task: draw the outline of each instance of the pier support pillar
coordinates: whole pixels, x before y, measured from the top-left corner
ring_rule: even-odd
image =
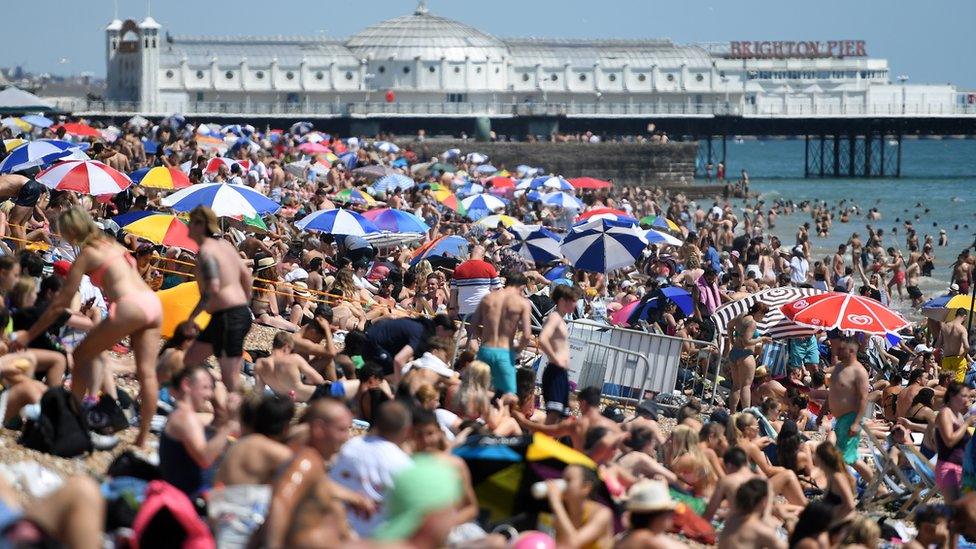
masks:
[[[810,160],[809,162],[810,154],[810,136],[805,134],[804,165],[804,177],[809,179],[810,175]]]
[[[833,137],[833,177],[837,178],[840,177],[840,137],[836,133]]]
[[[819,157],[819,177],[823,178],[825,174],[824,151],[825,153],[825,142],[826,138],[824,134],[820,134]]]
[[[902,135],[900,132],[897,136],[897,149],[896,172],[896,177],[901,177],[902,153]]]
[[[872,133],[869,131],[865,133],[863,154],[864,158],[863,169],[863,177],[868,178],[872,176],[872,150],[873,144]]]
[[[848,177],[852,178],[855,177],[856,171],[856,154],[857,136],[853,132],[848,134]]]
[[[879,174],[882,177],[884,177],[886,168],[885,163],[885,154],[887,143],[887,138],[882,131],[879,140],[880,153]]]

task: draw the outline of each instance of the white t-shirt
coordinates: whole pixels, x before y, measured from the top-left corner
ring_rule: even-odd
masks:
[[[367,435],[350,439],[344,444],[337,455],[330,473],[332,480],[346,488],[369,497],[377,503],[377,512],[369,519],[364,519],[351,509],[347,509],[347,520],[360,537],[369,538],[373,532],[386,518],[386,510],[383,505],[386,493],[392,488],[395,475],[412,464],[410,457],[394,443],[375,435]]]
[[[802,284],[806,282],[809,269],[809,262],[805,258],[793,257],[790,262],[791,269],[790,276],[791,282],[795,284]]]

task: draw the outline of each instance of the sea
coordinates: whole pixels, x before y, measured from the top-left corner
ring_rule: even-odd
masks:
[[[944,294],[950,282],[951,271],[949,267],[962,249],[973,245],[976,234],[976,139],[944,139],[940,140],[904,140],[902,144],[902,177],[824,179],[803,177],[805,143],[801,140],[748,140],[737,143],[730,141],[727,146],[727,175],[734,180],[744,167],[750,175],[750,190],[768,202],[777,199],[791,199],[798,203],[802,201],[826,201],[828,207],[836,206],[843,198],[858,205],[865,214],[872,206],[880,211],[882,219],[870,223],[872,227],[885,229],[885,246],[897,246],[908,255],[903,221],[912,220],[921,244],[928,233],[938,243],[939,229],[945,229],[949,238],[948,246],[935,249],[935,269],[932,277],[922,279],[920,288],[927,298]],[[811,241],[814,249],[812,261],[829,256],[856,231],[864,238],[868,222],[863,215],[841,224],[836,217],[828,237],[817,237],[811,229]],[[780,216],[772,232],[785,244],[794,244],[797,227],[807,220],[816,227],[809,213],[799,211],[789,216]],[[915,318],[907,294],[905,301],[893,300],[894,308]],[[893,157],[897,148],[886,142],[886,156]],[[742,208],[746,204],[740,200],[736,206]]]

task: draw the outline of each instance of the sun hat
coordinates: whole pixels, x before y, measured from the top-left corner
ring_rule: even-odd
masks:
[[[394,484],[386,499],[387,519],[374,533],[374,539],[385,540],[399,540],[408,538],[415,533],[428,513],[455,505],[462,496],[461,481],[456,469],[437,457],[422,455],[415,458],[412,465],[394,477]]]
[[[277,265],[277,261],[272,257],[265,256],[267,257],[260,257],[255,264],[255,271],[259,271],[271,268]]]
[[[628,499],[625,505],[626,509],[631,512],[654,512],[675,510],[677,504],[671,497],[667,484],[662,481],[654,480],[644,480],[632,486],[628,493]]]
[[[310,298],[312,294],[309,291],[308,285],[304,282],[300,281],[292,282],[293,293],[298,296],[305,298]]]

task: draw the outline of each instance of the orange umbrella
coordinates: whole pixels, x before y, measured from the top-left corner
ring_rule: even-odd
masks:
[[[199,288],[196,282],[191,281],[183,283],[171,288],[156,292],[162,306],[163,314],[161,329],[161,335],[168,338],[173,336],[178,325],[187,319],[200,300]],[[202,329],[210,322],[210,315],[202,311],[193,321]]]

